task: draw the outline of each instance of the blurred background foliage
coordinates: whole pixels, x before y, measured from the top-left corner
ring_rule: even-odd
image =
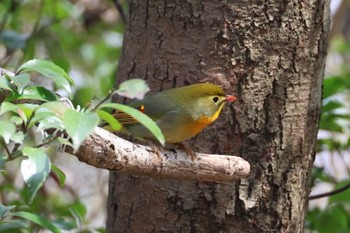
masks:
[[[13,71],[26,61],[33,59],[45,59],[50,60],[65,70],[75,80],[73,103],[85,107],[92,99],[104,97],[113,87],[116,70],[121,51],[124,27],[123,18],[117,9],[115,2],[106,0],[0,0],[0,67]],[[66,176],[65,186],[61,188],[58,178],[54,173],[50,175],[46,183],[39,191],[32,204],[28,204],[28,194],[19,170],[20,161],[15,160],[0,166],[0,204],[4,206],[16,206],[16,211],[27,211],[50,219],[55,225],[64,230],[78,232],[105,232],[105,222],[108,173],[88,166],[69,156],[52,149],[49,153],[54,164],[63,170]],[[40,227],[30,221],[19,221],[12,225],[1,225],[3,209],[0,209],[0,232],[38,232]],[[37,83],[51,89],[51,83],[37,77]],[[118,7],[126,11],[127,3],[120,0]],[[61,95],[66,95],[62,91]]]
[[[125,17],[120,10],[127,12],[127,1],[97,0],[0,0],[0,67],[14,71],[23,63],[34,58],[50,60],[68,72],[75,82],[73,103],[85,107],[94,98],[100,98],[107,95],[108,91],[112,90],[121,50]],[[337,194],[311,200],[305,223],[306,231],[323,233],[334,232],[350,232],[350,190],[345,188],[349,186],[350,161],[349,157],[350,139],[350,94],[350,44],[349,40],[350,24],[350,0],[332,0],[332,26],[324,81],[323,104],[316,158],[312,176],[312,196],[341,188],[345,190]],[[65,172],[67,179],[65,186],[61,188],[57,177],[52,175],[38,193],[33,203],[29,205],[25,187],[18,171],[19,161],[11,161],[0,173],[0,204],[7,206],[15,206],[20,210],[25,210],[45,216],[62,229],[77,232],[104,232],[107,185],[107,172],[92,168],[77,161],[73,158],[52,150],[51,155],[55,164]],[[38,226],[29,222],[25,226],[27,230],[16,228],[7,229],[0,226],[0,232],[39,232]],[[50,86],[51,84],[38,79],[39,85]]]
[[[75,89],[74,103],[83,105],[90,101],[94,96],[100,97],[106,95],[113,85],[114,81],[114,76],[121,50],[124,25],[117,10],[112,1],[82,0],[78,1],[56,0],[2,0],[0,6],[0,65],[10,70],[15,70],[21,64],[34,58],[41,59],[48,59],[70,73],[75,80]]]
[[[305,222],[306,232],[312,232],[327,233],[331,232],[340,233],[345,233],[350,232],[350,178],[349,180],[350,164],[349,152],[350,146],[350,66],[350,1],[346,0],[333,0],[331,3],[332,20],[331,30],[329,38],[329,45],[323,87],[323,105],[317,144],[317,152],[312,175],[312,191],[310,195],[309,210]]]

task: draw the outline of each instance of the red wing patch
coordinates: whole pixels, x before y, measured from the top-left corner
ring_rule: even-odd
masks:
[[[125,125],[139,124],[139,121],[138,121],[134,118],[128,114],[124,112],[120,111],[118,111],[113,114],[113,115],[118,121],[120,124]],[[144,113],[144,105],[141,105],[137,108],[136,109],[138,110],[143,113]]]

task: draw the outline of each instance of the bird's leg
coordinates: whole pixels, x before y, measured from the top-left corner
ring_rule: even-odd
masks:
[[[179,148],[184,150],[188,156],[190,156],[192,161],[196,160],[197,159],[197,155],[196,154],[189,146],[182,142],[178,142],[180,143],[175,143],[175,146],[176,144]]]
[[[164,152],[163,148],[159,145],[155,143],[151,140],[147,140],[148,145],[152,148],[157,155],[158,159],[161,160],[162,160],[162,156]]]

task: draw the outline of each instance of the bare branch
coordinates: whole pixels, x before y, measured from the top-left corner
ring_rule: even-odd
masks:
[[[118,0],[114,0],[113,3],[114,1],[115,6],[117,9],[119,13],[124,24],[125,26],[127,22],[127,17],[122,5]]]
[[[345,191],[350,188],[350,183],[347,184],[342,187],[338,189],[336,189],[332,191],[319,194],[315,195],[313,195],[309,196],[309,200],[310,200],[326,197],[334,195]]]
[[[151,147],[132,143],[114,135],[104,129],[96,127],[95,131],[87,138],[75,154],[79,160],[98,168],[109,169],[114,169],[134,175],[148,176],[171,179],[179,179],[224,182],[231,182],[248,176],[250,169],[249,163],[240,157],[225,155],[197,154],[199,158],[193,161],[185,152],[180,150],[176,153],[172,151],[164,151],[160,158],[155,149]],[[69,152],[72,153],[71,148]]]

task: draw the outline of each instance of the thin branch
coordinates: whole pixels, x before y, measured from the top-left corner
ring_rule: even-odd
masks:
[[[326,197],[334,195],[342,192],[350,188],[350,183],[349,183],[344,186],[338,189],[328,192],[320,194],[314,195],[309,196],[309,200],[310,200]]]
[[[121,4],[118,0],[113,0],[114,4],[118,11],[121,17],[124,24],[125,26],[127,22],[127,20],[126,14]]]
[[[19,148],[22,144],[18,143],[15,143],[15,144],[12,150],[11,155],[12,155],[16,152],[17,152]],[[13,156],[12,156],[11,160],[17,158]]]
[[[171,151],[163,151],[163,154],[159,155],[159,151],[151,147],[132,143],[114,135],[101,128],[97,127],[94,131],[83,143],[75,155],[79,160],[98,168],[116,170],[135,175],[172,179],[195,180],[221,182],[231,182],[248,176],[250,169],[249,163],[240,157],[225,155],[218,155],[197,153],[197,158],[193,161],[183,150]],[[73,149],[69,147],[66,151],[73,154]]]
[[[59,132],[54,136],[50,138],[42,143],[35,146],[37,148],[39,148],[49,144],[61,136],[65,131],[61,131]]]
[[[12,155],[7,146],[3,139],[0,140],[1,142],[1,143],[3,146],[7,154],[9,159],[11,160],[12,156]]]
[[[92,111],[96,111],[100,105],[107,101],[111,96],[114,91],[110,90],[107,96],[95,105],[91,110]]]

